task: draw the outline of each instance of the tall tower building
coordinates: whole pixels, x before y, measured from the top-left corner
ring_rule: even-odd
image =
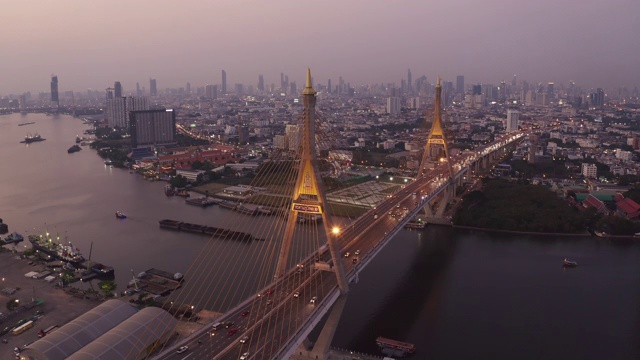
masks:
[[[264,91],[264,79],[262,74],[259,75],[258,83],[257,87],[260,92]]]
[[[412,74],[410,69],[408,69],[407,80],[407,89],[409,94],[411,94],[413,93],[412,80]]]
[[[456,78],[456,93],[459,94],[463,94],[465,91],[464,76],[462,75],[458,75]]]
[[[138,96],[142,96],[142,92],[140,88],[139,82],[136,82],[136,95]]]
[[[227,94],[227,77],[226,72],[227,71],[223,70],[221,72],[221,89],[222,95],[223,95]]]
[[[134,148],[146,146],[153,146],[169,144],[175,142],[175,112],[170,108],[165,110],[157,110],[135,111],[129,112],[129,117],[131,140],[131,147]]]
[[[150,79],[150,95],[153,96],[157,96],[157,86],[156,79]]]
[[[122,86],[120,82],[118,81],[117,80],[114,84],[114,96],[117,97],[122,97]]]
[[[327,86],[327,91],[330,95],[332,92],[332,86],[331,79],[328,79]]]
[[[58,105],[59,107],[59,100],[58,83],[58,79],[56,75],[52,75],[51,80],[51,102],[55,102],[57,107]]]
[[[191,92],[191,86],[190,82],[187,82],[186,85],[186,91],[189,95]]]
[[[507,110],[506,127],[505,125],[506,131],[506,132],[510,132],[517,131],[518,129],[519,116],[520,114],[518,111],[514,110]]]

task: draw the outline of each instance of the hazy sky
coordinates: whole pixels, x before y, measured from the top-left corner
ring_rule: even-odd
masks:
[[[279,75],[282,71],[301,86],[307,67],[311,67],[314,78],[324,83],[331,77],[335,85],[339,75],[352,84],[394,82],[398,85],[410,67],[414,79],[425,74],[431,82],[439,74],[444,80],[455,81],[455,75],[465,75],[466,84],[509,82],[515,73],[521,81],[566,83],[571,80],[584,87],[634,87],[640,84],[640,0],[385,0],[255,0],[115,0],[105,1],[71,0],[2,0],[0,10],[0,94],[48,91],[51,73],[58,74],[60,90],[104,89],[119,79],[127,93],[135,88],[136,81],[148,89],[150,76],[157,79],[159,89],[184,86],[188,81],[194,86],[220,83],[220,69],[226,69],[230,88],[236,83],[256,85],[258,74],[264,74],[266,83],[279,85]]]

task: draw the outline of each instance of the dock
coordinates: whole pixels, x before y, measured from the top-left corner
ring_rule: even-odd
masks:
[[[136,287],[141,290],[154,295],[164,296],[176,289],[182,286],[184,279],[180,273],[172,274],[162,270],[151,268],[139,274],[135,281],[136,285],[130,285],[127,287]]]
[[[261,241],[265,239],[255,237],[248,233],[210,226],[195,224],[169,219],[159,220],[159,227],[162,228],[172,230],[181,231],[210,236],[222,239],[245,241],[251,241],[256,240]]]
[[[207,207],[213,205],[219,204],[220,200],[215,199],[208,197],[199,197],[197,198],[187,198],[185,201],[186,204],[202,207]]]

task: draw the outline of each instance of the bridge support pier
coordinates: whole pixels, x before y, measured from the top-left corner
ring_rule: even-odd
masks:
[[[332,358],[329,353],[332,340],[338,325],[346,303],[348,294],[341,294],[337,299],[333,306],[317,340],[310,351],[304,346],[309,342],[305,340],[301,345],[296,353],[292,358],[300,360],[310,359],[327,360]]]

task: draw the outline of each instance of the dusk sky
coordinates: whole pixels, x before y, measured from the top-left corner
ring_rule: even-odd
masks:
[[[281,71],[300,86],[303,82],[306,68],[310,67],[316,81],[337,80],[340,75],[352,85],[395,82],[398,86],[410,67],[414,79],[425,74],[432,83],[438,74],[445,80],[455,81],[455,75],[465,75],[466,84],[510,82],[515,73],[519,81],[567,83],[572,80],[584,88],[601,87],[612,90],[620,86],[632,88],[640,84],[640,0],[537,0],[533,1],[511,0],[413,0],[320,0],[316,1],[286,0],[256,1],[234,0],[138,0],[134,1],[40,0],[5,1],[0,8],[0,94],[48,91],[51,73],[59,76],[60,91],[103,89],[120,80],[127,94],[135,89],[136,81],[148,89],[150,77],[157,79],[159,89],[184,86],[188,81],[194,86],[220,83],[220,71],[225,68],[230,88],[237,82],[256,86],[258,74],[264,74],[266,84],[278,84]]]

